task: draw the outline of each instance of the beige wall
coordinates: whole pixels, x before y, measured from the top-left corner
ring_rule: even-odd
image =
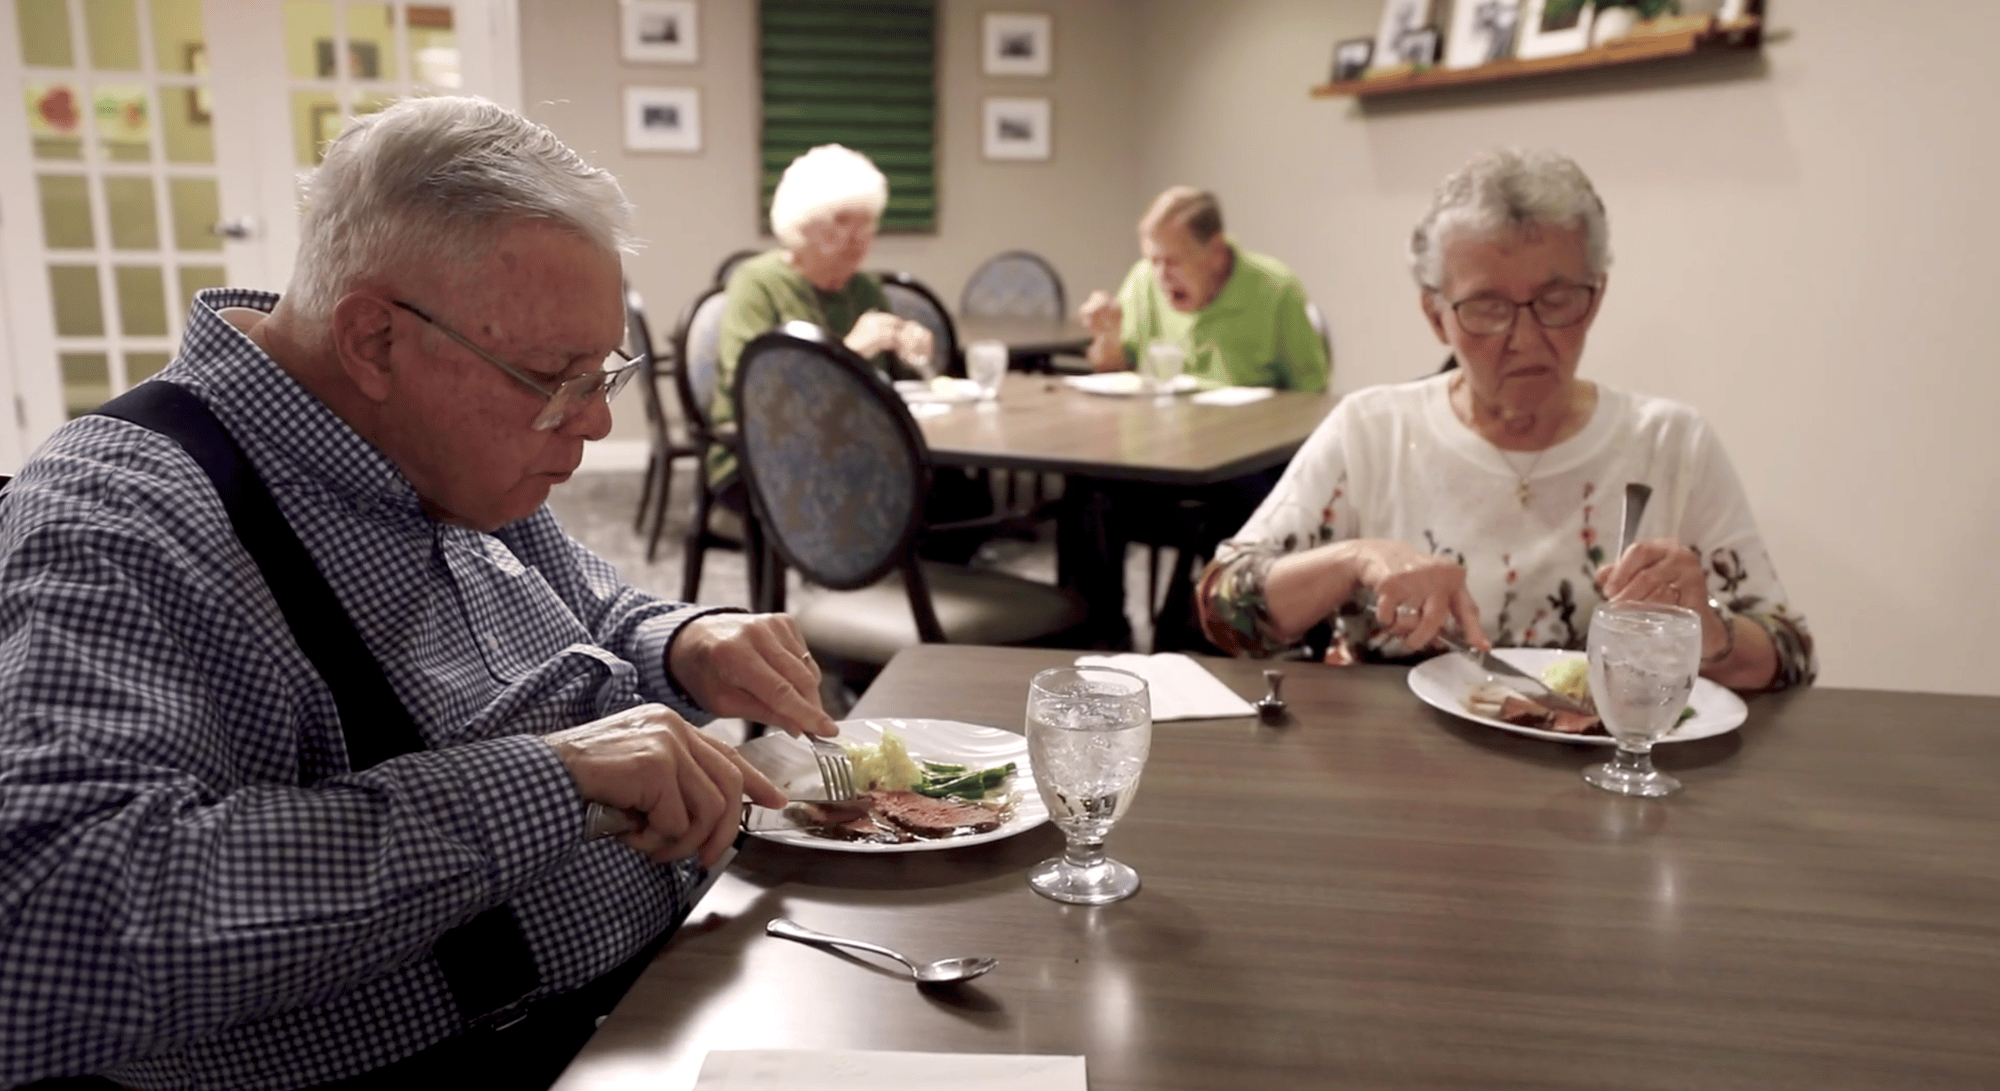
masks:
[[[2000,213],[1993,180],[2000,175],[2000,94],[1986,46],[2000,36],[2000,7],[1965,0],[1927,8],[1924,20],[1906,20],[1860,0],[1772,0],[1778,39],[1748,63],[1640,72],[1364,109],[1351,99],[1309,99],[1306,86],[1324,80],[1335,40],[1372,34],[1380,0],[1150,0],[1138,49],[1146,64],[1142,191],[1182,179],[1218,187],[1237,235],[1290,260],[1333,323],[1339,389],[1410,377],[1434,367],[1444,355],[1422,322],[1401,256],[1406,235],[1439,177],[1477,151],[1500,143],[1559,146],[1592,174],[1610,209],[1615,273],[1584,364],[1586,375],[1699,405],[1727,442],[1793,600],[1806,612],[1820,641],[1824,684],[2000,694],[1992,650],[2000,624],[1993,555],[2000,542],[2000,475],[1993,407],[2000,404],[2000,362],[1992,351]]]
[[[1773,0],[1777,38],[1758,56],[1460,93],[1381,107],[1306,95],[1326,75],[1334,41],[1373,34],[1381,0],[942,0],[942,226],[935,237],[880,240],[875,265],[907,267],[952,299],[977,261],[1010,245],[1038,249],[1055,259],[1074,296],[1112,281],[1133,256],[1131,221],[1150,194],[1175,181],[1212,186],[1222,195],[1233,235],[1292,263],[1332,322],[1338,389],[1407,378],[1434,368],[1444,354],[1423,325],[1401,256],[1406,235],[1438,178],[1477,151],[1499,143],[1556,145],[1589,169],[1611,208],[1614,281],[1584,365],[1588,376],[1699,405],[1727,441],[1789,590],[1820,636],[1824,684],[2000,694],[2000,675],[1987,665],[2000,621],[1989,556],[2000,543],[2000,444],[1988,419],[2000,401],[2000,370],[1986,329],[2000,294],[1989,256],[2000,253],[1999,153],[2000,101],[1985,44],[2000,39],[2000,7],[1962,0],[1927,8],[1923,20],[1894,18],[1863,0]],[[754,239],[754,0],[703,0],[700,66],[621,67],[615,60],[615,2],[523,0],[524,70],[529,111],[628,182],[651,246],[629,266],[663,320],[704,283],[716,259]],[[620,147],[616,100],[625,83],[701,86],[707,146],[701,156],[626,155]],[[984,79],[977,70],[978,13],[988,9],[1053,11],[1057,73],[1047,81]],[[985,94],[1046,94],[1055,100],[1055,160],[1041,165],[986,163],[977,149],[978,101]]]
[[[878,237],[869,265],[911,271],[952,304],[976,264],[1000,250],[1025,247],[1053,261],[1072,295],[1113,282],[1137,255],[1133,229],[1139,153],[1136,36],[1139,8],[1119,0],[1073,0],[1060,4],[941,0],[940,13],[939,111],[940,215],[936,234]],[[693,65],[625,65],[618,60],[616,0],[521,0],[524,101],[529,116],[549,126],[594,163],[616,172],[637,205],[645,250],[627,261],[628,275],[644,296],[663,343],[679,310],[707,283],[718,261],[737,248],[770,245],[757,219],[758,86],[755,0],[703,0],[700,6],[700,63]],[[699,155],[625,152],[618,108],[625,86],[693,86],[701,89],[704,148]],[[987,10],[1056,10],[1054,70],[1048,79],[988,78],[980,74],[980,14]],[[987,95],[1048,97],[1053,100],[1054,157],[1046,163],[988,162],[979,149],[982,100]],[[644,436],[638,413],[622,414],[614,439]]]

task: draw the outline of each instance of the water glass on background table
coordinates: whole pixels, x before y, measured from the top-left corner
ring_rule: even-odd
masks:
[[[1170,394],[1176,382],[1184,370],[1186,355],[1185,348],[1176,342],[1156,341],[1146,346],[1145,377],[1156,394],[1163,396]]]
[[[1583,778],[1592,785],[1625,795],[1663,796],[1681,788],[1680,781],[1653,768],[1649,755],[1653,744],[1675,726],[1685,708],[1700,667],[1701,634],[1699,617],[1691,610],[1677,606],[1647,603],[1604,603],[1593,614],[1587,642],[1590,688],[1599,716],[1617,744],[1612,762],[1584,769]]]
[[[1057,901],[1099,905],[1131,896],[1141,884],[1133,868],[1105,856],[1103,844],[1114,824],[1130,806],[1150,748],[1152,721],[1147,683],[1137,675],[1117,668],[1080,666],[1043,670],[1030,683],[1025,730],[1037,787],[1066,843],[1064,854],[1033,867],[1028,880],[1036,891]]]
[[[1008,347],[1004,342],[992,340],[972,341],[966,348],[967,377],[977,386],[980,400],[985,401],[996,400],[1009,363]]]

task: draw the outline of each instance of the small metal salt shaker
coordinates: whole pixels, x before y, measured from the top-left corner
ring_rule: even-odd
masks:
[[[1285,718],[1286,707],[1281,696],[1281,689],[1284,677],[1283,672],[1276,669],[1264,669],[1263,674],[1266,685],[1266,694],[1254,704],[1260,718],[1264,723],[1279,723]]]

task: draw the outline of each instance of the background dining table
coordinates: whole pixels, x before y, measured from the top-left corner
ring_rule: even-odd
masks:
[[[1209,405],[1194,401],[1192,394],[1115,396],[1087,393],[1064,382],[1061,376],[1009,372],[996,402],[954,404],[948,411],[920,417],[918,421],[935,464],[1017,470],[1180,485],[1212,484],[1284,463],[1338,402],[1332,394],[1277,391],[1267,398],[1238,405]]]
[[[774,1048],[1085,1055],[1095,1090],[1259,1087],[1456,1088],[1963,1088],[2000,1086],[2000,760],[1992,743],[2000,698],[1810,689],[1754,699],[1740,731],[1659,748],[1657,762],[1688,786],[1662,801],[1617,797],[1584,785],[1577,772],[1605,749],[1521,737],[1421,705],[1406,687],[1406,669],[1282,662],[1289,715],[1277,726],[1241,719],[1159,723],[1136,802],[1107,845],[1144,878],[1135,898],[1099,908],[1059,905],[1030,891],[1024,874],[1062,844],[1047,825],[987,844],[897,855],[867,855],[751,841],[557,1084],[562,1091],[690,1089],[708,1050]],[[931,645],[903,652],[868,691],[854,715],[946,718],[1020,731],[1028,678],[1076,653]],[[957,991],[921,992],[887,969],[762,934],[776,915],[919,955],[994,954],[1000,967]],[[1261,694],[1263,661],[1202,661],[1241,696]],[[952,1058],[938,1058],[936,1086],[951,1085]]]
[[[1060,355],[1081,356],[1093,338],[1088,330],[1073,318],[1041,318],[959,315],[953,322],[960,347],[982,340],[998,340],[1008,345],[1010,366],[1016,369],[1041,372],[1049,370],[1054,357]]]

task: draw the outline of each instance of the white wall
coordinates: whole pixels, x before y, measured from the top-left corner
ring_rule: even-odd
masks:
[[[1995,406],[2000,404],[2000,362],[1991,348],[2000,287],[1992,262],[1999,253],[2000,96],[1989,45],[2000,38],[2000,7],[1966,0],[1926,6],[1920,21],[1859,0],[1772,0],[1774,35],[1761,56],[1407,100],[1388,108],[1306,95],[1327,73],[1334,41],[1373,34],[1380,0],[1148,0],[1139,51],[1145,63],[1141,194],[1181,180],[1216,188],[1236,236],[1291,262],[1333,323],[1338,389],[1416,376],[1444,356],[1420,318],[1401,249],[1435,182],[1477,151],[1500,144],[1555,146],[1588,169],[1609,207],[1615,260],[1609,295],[1584,362],[1585,375],[1699,405],[1727,442],[1788,588],[1819,640],[1824,685],[2000,694],[1992,652],[2000,626],[1993,557],[2000,535]]]

